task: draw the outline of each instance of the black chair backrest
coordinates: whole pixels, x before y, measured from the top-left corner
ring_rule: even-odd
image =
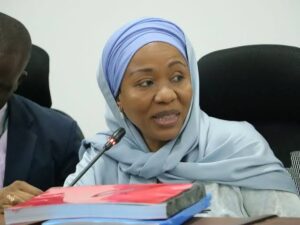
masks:
[[[284,163],[286,167],[290,167],[290,151],[296,151],[300,150],[300,48],[290,46],[278,45],[248,45],[221,50],[213,52],[204,56],[198,61],[198,65],[200,80],[200,107],[211,116],[223,119],[232,120],[244,120],[249,122],[266,138],[277,157]]]
[[[52,102],[49,85],[49,56],[47,52],[43,49],[33,44],[32,48],[31,57],[27,66],[26,67],[25,71],[27,71],[28,75],[20,85],[15,93],[31,100],[35,102],[44,107],[51,108]],[[52,108],[54,110],[72,119],[74,119],[70,115],[61,110]],[[84,136],[81,130],[76,131],[79,132],[83,140]]]
[[[25,97],[43,106],[50,108],[52,104],[51,96],[49,88],[49,56],[46,51],[39,47],[33,44],[32,48],[31,57],[27,66],[25,70],[27,71],[28,75],[20,85],[15,93]]]

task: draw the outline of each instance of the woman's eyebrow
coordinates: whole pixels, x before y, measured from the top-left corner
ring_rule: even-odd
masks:
[[[133,71],[130,72],[129,75],[133,75],[133,74],[141,72],[148,73],[153,72],[153,69],[151,68],[141,68],[137,69]]]
[[[185,67],[187,67],[187,64],[186,63],[181,61],[182,60],[175,60],[171,62],[168,64],[168,67],[171,67],[177,64],[180,64],[184,66]]]
[[[153,72],[154,69],[152,68],[145,67],[147,68],[139,68],[130,72],[129,75],[133,75],[133,74],[141,72],[144,73],[149,73]],[[173,60],[175,61],[171,61],[168,65],[169,68],[177,64],[179,64],[185,67],[187,67],[187,64],[186,63],[181,61],[182,60]]]

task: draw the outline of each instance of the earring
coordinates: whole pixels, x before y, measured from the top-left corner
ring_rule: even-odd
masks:
[[[124,113],[120,111],[120,112],[121,117],[124,121],[125,117]]]
[[[125,119],[125,115],[124,114],[123,109],[120,105],[119,107],[120,115],[123,120]]]

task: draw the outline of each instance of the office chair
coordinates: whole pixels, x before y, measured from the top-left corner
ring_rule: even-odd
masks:
[[[19,86],[15,93],[29,99],[34,102],[44,107],[51,108],[52,102],[50,90],[49,85],[49,55],[45,50],[40,47],[36,45],[32,45],[31,57],[25,69],[28,74],[24,80]],[[54,110],[68,117],[72,118],[71,116],[61,110],[52,108]],[[83,139],[84,137],[82,131],[80,131]]]
[[[52,104],[51,96],[49,86],[49,56],[47,52],[43,49],[35,45],[32,45],[31,57],[28,64],[24,70],[27,71],[28,75],[20,85],[15,93],[22,96],[27,98],[43,106],[50,108]]]
[[[300,151],[300,48],[290,46],[278,45],[248,45],[215,51],[206,55],[199,59],[198,65],[200,80],[200,106],[208,115],[219,118],[229,120],[249,121],[264,137],[268,142],[275,155],[280,159],[287,168],[291,167],[291,159],[290,152],[296,151]],[[298,176],[299,178],[300,169],[298,168]]]

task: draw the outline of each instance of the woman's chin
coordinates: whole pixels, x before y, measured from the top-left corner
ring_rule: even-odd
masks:
[[[159,130],[155,131],[155,132],[157,139],[158,140],[163,142],[167,142],[177,137],[178,133],[179,133],[180,129],[168,129],[164,130]]]

